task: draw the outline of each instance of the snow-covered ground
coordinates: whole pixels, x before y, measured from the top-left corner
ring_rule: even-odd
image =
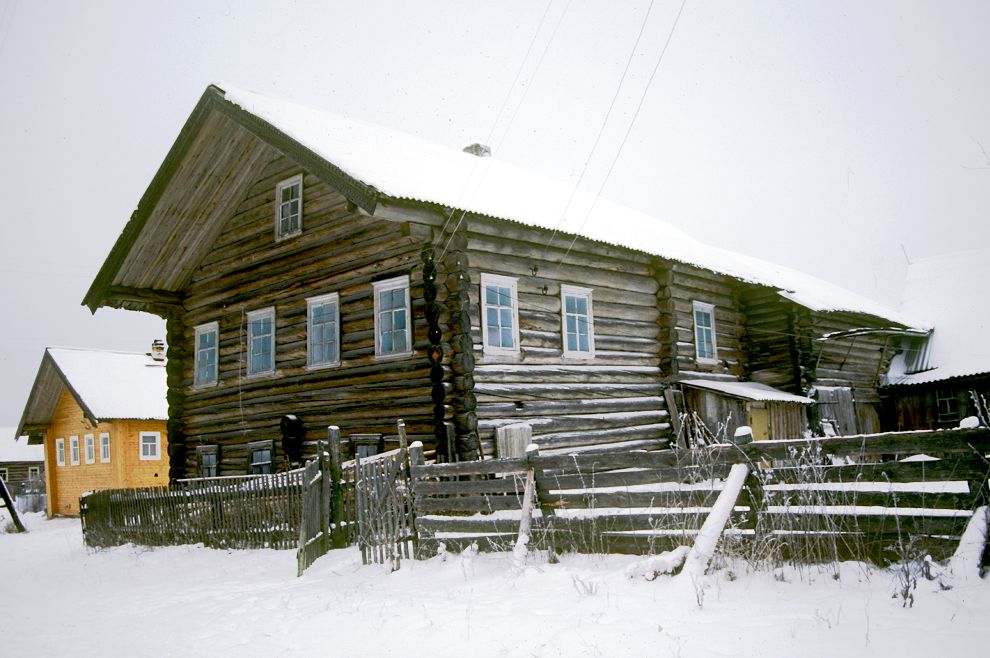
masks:
[[[743,562],[705,577],[701,588],[683,587],[666,575],[653,580],[627,575],[645,563],[641,557],[566,555],[558,565],[533,556],[525,570],[514,570],[511,554],[447,555],[445,560],[405,561],[398,572],[387,574],[379,567],[363,567],[356,549],[337,550],[319,560],[302,578],[296,578],[294,551],[222,551],[193,546],[150,549],[132,546],[93,551],[83,545],[78,521],[27,515],[29,535],[0,534],[0,654],[8,656],[286,656],[309,655],[360,656],[769,656],[985,656],[990,645],[990,581],[957,577],[951,590],[922,578],[915,591],[913,608],[902,608],[896,573],[847,562],[835,570],[807,569],[752,573]]]

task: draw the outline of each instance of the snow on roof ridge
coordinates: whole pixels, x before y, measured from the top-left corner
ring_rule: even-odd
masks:
[[[166,371],[164,361],[160,362],[143,353],[79,348],[45,348],[65,381],[97,419],[108,419],[117,418],[166,420],[168,416]]]
[[[93,348],[62,346],[50,346],[45,348],[48,351],[65,351],[84,352],[101,353],[127,355],[147,357],[149,355],[144,352],[139,352],[101,348]]]
[[[918,323],[881,304],[806,273],[741,254],[710,246],[659,218],[588,193],[550,177],[494,157],[480,158],[414,135],[222,83],[215,84],[226,100],[252,115],[266,121],[352,177],[390,197],[440,205],[571,234],[707,269],[741,280],[780,289],[795,302],[818,311],[847,311],[871,315],[914,328]],[[413,155],[415,164],[395,157],[381,158],[381,152],[395,153],[404,151]]]

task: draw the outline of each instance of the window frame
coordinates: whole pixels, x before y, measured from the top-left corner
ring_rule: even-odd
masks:
[[[197,446],[196,449],[197,458],[199,463],[198,469],[199,473],[199,477],[205,478],[220,477],[220,470],[219,445],[207,445],[205,446]],[[210,455],[214,456],[213,473],[207,475],[204,471],[203,455]]]
[[[28,480],[41,480],[41,466],[28,466]]]
[[[161,433],[157,431],[139,431],[138,450],[139,461],[161,461]],[[145,437],[154,437],[155,455],[145,455]]]
[[[402,358],[407,357],[413,354],[413,336],[412,327],[413,323],[410,299],[410,280],[408,274],[384,280],[373,282],[374,308],[375,358],[379,360]],[[400,351],[382,352],[382,324],[381,317],[383,312],[380,297],[382,293],[402,289],[404,293],[404,303],[403,310],[405,314],[405,323],[404,334],[406,345],[406,349]],[[398,309],[385,309],[394,311]]]
[[[91,433],[84,435],[84,458],[86,464],[93,464],[96,462],[95,439],[95,435]]]
[[[102,432],[99,434],[100,442],[100,456],[99,460],[101,464],[106,464],[111,463],[111,457],[110,434],[109,432]]]
[[[217,321],[196,325],[194,332],[193,387],[196,388],[204,388],[217,385],[219,380],[219,325]],[[210,378],[204,381],[200,381],[199,355],[201,351],[208,351],[212,351],[213,355],[212,370]],[[199,342],[201,336],[210,333],[214,333],[214,345],[209,348],[200,348]]]
[[[66,465],[66,457],[65,438],[57,438],[55,441],[55,450],[56,466],[63,467]]]
[[[695,350],[695,359],[697,363],[714,365],[718,363],[717,331],[715,317],[715,305],[710,303],[695,300],[692,303],[692,315]],[[701,346],[702,342],[699,338],[699,331],[710,330],[712,356],[703,356],[701,353]],[[710,322],[710,328],[699,327],[698,320],[698,316],[699,312],[707,314]]]
[[[263,440],[259,441],[249,442],[246,446],[246,471],[248,475],[266,475],[274,473],[275,456],[275,448],[273,440]],[[269,451],[269,460],[266,462],[254,462],[253,457],[257,452],[261,452],[266,450]],[[255,473],[253,470],[256,464],[268,464],[268,472]]]
[[[340,301],[338,291],[306,299],[307,309],[307,363],[306,368],[310,370],[317,370],[339,366],[341,362]],[[318,362],[314,361],[314,336],[313,309],[320,306],[325,306],[332,303],[335,307],[332,321],[336,347],[335,358]]]
[[[0,478],[3,482],[9,486],[9,471],[8,467],[0,467]]]
[[[70,466],[76,466],[80,464],[80,455],[79,436],[69,436],[70,454]]]
[[[953,389],[949,389],[940,388],[936,390],[936,421],[939,423],[957,423],[962,417],[958,396]]]
[[[276,342],[276,315],[274,306],[264,307],[246,313],[247,323],[247,336],[246,355],[247,361],[245,369],[248,378],[256,378],[274,375],[276,370],[275,366],[276,356],[275,352]],[[267,369],[255,371],[252,369],[254,336],[253,323],[257,320],[269,318],[271,322],[271,331],[268,338],[271,363]]]
[[[275,206],[274,222],[275,240],[279,242],[300,235],[303,228],[303,175],[299,173],[277,183],[274,202]],[[298,209],[297,226],[283,233],[281,226],[281,210],[283,203],[281,200],[282,193],[284,189],[296,186],[297,184],[299,189],[298,200]]]
[[[505,355],[520,355],[518,291],[518,278],[501,275],[482,273],[480,277],[480,299],[483,354],[492,356]],[[487,300],[486,288],[490,286],[505,287],[510,290],[510,305],[512,325],[512,347],[494,346],[489,344],[489,325],[487,321],[488,310],[491,306]],[[504,305],[499,304],[496,308],[500,308]]]
[[[562,284],[560,293],[561,303],[562,351],[564,357],[575,358],[595,358],[594,319],[592,289],[572,285]],[[568,349],[568,336],[567,321],[568,315],[566,304],[568,297],[585,298],[587,305],[586,319],[588,339],[588,350],[574,349]],[[577,314],[572,314],[576,317],[581,317]]]

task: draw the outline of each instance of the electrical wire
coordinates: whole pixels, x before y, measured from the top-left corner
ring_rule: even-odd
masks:
[[[681,5],[676,15],[667,38],[641,96],[638,104],[617,151],[592,203],[574,236],[565,254],[565,259],[570,252],[598,202],[619,158],[642,108],[646,97],[674,34],[687,0],[682,0]]]
[[[618,84],[614,93],[607,111],[602,121],[595,139],[577,180],[544,249],[544,259],[552,242],[565,218],[568,211],[588,169],[600,142],[621,90],[645,30],[646,25],[655,3],[651,0],[650,4],[641,24],[639,32],[628,57]]]

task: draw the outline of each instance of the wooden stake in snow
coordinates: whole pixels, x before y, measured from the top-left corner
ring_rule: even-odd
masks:
[[[677,578],[695,581],[703,576],[714,555],[718,540],[725,528],[749,472],[749,467],[745,464],[735,464],[731,469],[723,489],[699,532],[687,557],[683,568]]]
[[[531,444],[526,447],[526,456],[530,464],[527,474],[522,505],[519,531],[513,552],[513,559],[514,567],[521,570],[525,565],[525,559],[528,552],[528,544],[530,539],[531,523],[535,485],[535,470],[531,461],[540,453],[537,444]]]
[[[21,533],[26,532],[26,529],[21,522],[17,514],[12,497],[11,497],[3,479],[0,477],[0,503],[0,509],[4,508],[8,509],[11,518],[16,530]]]

